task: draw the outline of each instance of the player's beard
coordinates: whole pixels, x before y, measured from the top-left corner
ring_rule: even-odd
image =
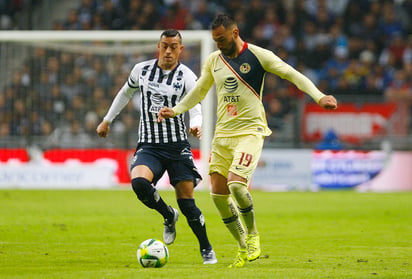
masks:
[[[234,40],[233,41],[232,39],[231,44],[229,48],[221,49],[220,49],[223,54],[228,57],[232,58],[236,57],[237,53],[235,52],[237,51],[236,48],[236,44]]]

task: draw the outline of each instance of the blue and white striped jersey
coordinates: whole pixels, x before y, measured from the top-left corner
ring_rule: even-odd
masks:
[[[127,81],[117,94],[109,110],[104,119],[112,123],[115,118],[126,105],[132,97],[135,92],[140,92],[141,115],[139,127],[139,143],[162,143],[179,142],[187,139],[186,126],[184,120],[184,115],[179,115],[161,122],[157,122],[157,113],[163,107],[172,107],[179,103],[185,94],[195,87],[197,77],[188,67],[180,63],[173,70],[167,71],[161,69],[158,65],[158,59],[153,59],[136,64],[132,70]],[[190,127],[201,126],[202,121],[201,108],[199,103],[189,111],[190,121]]]

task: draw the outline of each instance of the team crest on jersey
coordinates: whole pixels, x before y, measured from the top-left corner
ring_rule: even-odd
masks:
[[[180,80],[177,80],[177,81],[173,83],[173,87],[175,91],[177,91],[181,89],[182,88],[182,84]]]
[[[246,63],[243,63],[240,67],[240,69],[239,67],[241,73],[246,74],[251,70],[251,68],[250,64]]]

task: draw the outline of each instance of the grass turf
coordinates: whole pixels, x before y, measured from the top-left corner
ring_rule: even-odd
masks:
[[[227,268],[236,253],[236,244],[222,222],[207,192],[196,192],[197,203],[206,218],[208,234],[220,261],[215,265],[203,265],[196,240],[182,214],[177,225],[177,238],[175,243],[169,247],[171,257],[165,267],[158,269],[143,269],[136,260],[136,250],[140,242],[148,238],[162,238],[163,221],[160,215],[142,205],[131,190],[81,190],[77,191],[27,190],[0,190],[0,278],[201,278],[398,278],[412,278],[412,193],[357,193],[350,191],[268,193],[253,191],[257,223],[261,236],[262,258],[247,264],[242,268],[234,270]],[[176,207],[174,192],[160,192],[166,201]]]

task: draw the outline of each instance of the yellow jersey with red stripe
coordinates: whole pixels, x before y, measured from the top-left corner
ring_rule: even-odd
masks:
[[[308,94],[317,102],[324,96],[315,86],[310,80],[283,61],[271,51],[254,45],[245,43],[244,47],[240,54],[234,59],[228,58],[219,51],[211,53],[202,67],[201,75],[194,89],[188,93],[180,103],[173,108],[175,115],[183,113],[201,101],[206,95],[213,83],[216,83],[217,105],[217,119],[215,133],[215,137],[229,137],[249,134],[253,134],[266,136],[272,134],[267,124],[264,107],[262,103],[262,94],[265,76],[267,72],[273,73],[292,82],[300,89]]]

